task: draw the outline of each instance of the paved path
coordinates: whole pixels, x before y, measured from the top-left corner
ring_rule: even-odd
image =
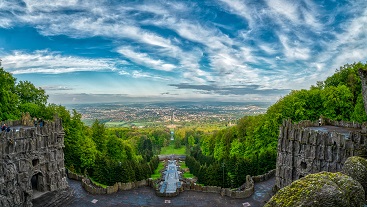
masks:
[[[152,188],[144,187],[127,191],[122,191],[109,195],[92,195],[87,193],[81,186],[81,182],[68,179],[69,185],[74,191],[75,200],[68,206],[71,207],[117,207],[140,206],[156,206],[158,207],[163,206],[167,207],[172,206],[182,206],[211,207],[215,206],[220,207],[220,206],[233,207],[240,207],[249,206],[243,203],[249,203],[251,207],[262,207],[267,200],[269,200],[271,193],[271,189],[275,183],[275,178],[270,179],[270,180],[255,184],[255,192],[250,198],[242,199],[233,199],[225,196],[223,197],[218,194],[189,191],[185,191],[181,193],[176,197],[170,198],[164,198],[156,196]]]

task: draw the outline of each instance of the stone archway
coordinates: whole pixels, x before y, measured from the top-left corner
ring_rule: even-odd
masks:
[[[32,192],[33,190],[33,196],[32,194],[33,199],[43,194],[45,190],[44,185],[44,177],[42,173],[40,172],[36,172],[31,178],[30,180],[31,184]]]

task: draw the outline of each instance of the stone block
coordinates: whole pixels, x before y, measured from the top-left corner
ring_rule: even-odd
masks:
[[[325,160],[328,162],[332,162],[333,160],[333,154],[332,152],[333,146],[328,146],[326,147]]]
[[[320,168],[321,166],[321,171],[328,171],[329,163],[327,162],[321,162]]]
[[[354,149],[354,143],[350,140],[346,140],[345,143],[345,149],[350,150]]]
[[[287,154],[286,153],[285,158],[283,165],[287,166],[291,166],[293,162],[293,156],[291,154]]]
[[[316,150],[317,152],[316,157],[320,160],[324,160],[325,158],[325,146],[323,145],[318,145]]]
[[[299,152],[297,156],[300,157],[305,157],[305,146],[307,145],[300,143],[300,145]]]
[[[287,146],[286,152],[291,153],[292,153],[294,149],[293,150],[294,146],[294,141],[292,140],[290,140]]]
[[[57,186],[57,184],[53,184],[51,185],[50,186],[50,191],[54,191],[58,189]]]
[[[18,170],[20,173],[29,171],[29,166],[30,168],[29,163],[29,161],[27,161],[24,159],[20,160],[18,162]]]
[[[315,146],[316,144],[317,146],[317,134],[315,133],[311,133],[308,129],[306,132],[305,130],[305,135],[306,133],[309,137],[309,142],[310,144]]]
[[[312,162],[311,167],[311,173],[321,172],[320,171],[320,160],[316,159],[315,158]]]
[[[298,156],[300,152],[300,146],[301,146],[300,142],[296,141],[294,143],[294,150],[293,148],[294,151],[293,152],[295,156]]]
[[[284,152],[286,151],[288,144],[288,140],[286,139],[282,139],[282,144],[281,151]]]
[[[328,173],[329,172],[337,172],[337,163],[335,162],[331,162],[333,163],[329,163]]]
[[[304,145],[304,157],[307,158],[314,157],[314,156],[311,151],[311,146],[309,145]]]
[[[291,128],[288,136],[288,140],[292,140],[292,141],[296,139],[296,137],[295,139],[296,135],[295,137],[296,133],[294,128]]]
[[[308,159],[312,159],[317,158],[317,146],[313,145],[311,145],[310,148],[310,156],[306,157]]]
[[[317,146],[321,145],[325,145],[325,140],[323,136],[323,134],[319,133],[316,131],[312,131],[312,134],[315,134],[316,138],[316,144]]]

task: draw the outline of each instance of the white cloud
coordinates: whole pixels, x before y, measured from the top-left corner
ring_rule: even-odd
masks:
[[[83,2],[78,0],[68,0],[58,1],[40,0],[23,0],[27,7],[28,11],[33,12],[51,12],[56,11],[63,8],[65,9],[70,8],[74,8],[78,6],[83,6]]]
[[[117,52],[121,54],[132,61],[140,65],[146,66],[146,67],[158,70],[165,71],[172,71],[176,66],[172,64],[166,63],[163,61],[158,59],[158,60],[150,58],[148,55],[148,54],[143,53],[139,53],[134,51],[130,48],[125,47],[121,47],[117,49]]]
[[[345,15],[352,15],[352,18],[351,18],[343,24],[341,24],[342,32],[335,32],[331,34],[335,39],[333,39],[329,42],[324,42],[323,45],[325,48],[323,52],[319,54],[315,59],[316,69],[321,73],[317,80],[324,80],[328,76],[332,75],[340,66],[347,64],[351,64],[355,62],[363,62],[367,61],[367,55],[365,51],[367,51],[367,9],[367,2],[362,0],[363,1],[355,1],[354,4],[344,7],[338,12],[342,12]],[[354,5],[358,5],[357,7]]]
[[[291,42],[287,36],[282,34],[279,34],[278,36],[280,41],[282,45],[284,50],[283,51],[284,55],[290,60],[306,60],[310,58],[310,52],[311,52],[309,48],[302,46],[303,44],[300,43],[295,41]]]
[[[255,19],[256,12],[252,12],[254,11],[248,7],[245,1],[241,0],[219,0],[224,3],[229,7],[229,11],[240,16],[244,17],[247,21],[249,25],[250,28],[253,28],[255,25]]]
[[[277,51],[274,47],[273,49],[273,46],[263,43],[258,43],[257,45],[260,49],[268,54],[272,55],[277,53]]]
[[[266,2],[269,7],[273,12],[282,16],[295,23],[299,23],[300,22],[300,18],[298,10],[299,4],[299,2],[298,1],[278,0],[267,0]]]
[[[2,58],[2,66],[12,73],[14,74],[37,73],[45,73],[52,74],[69,73],[81,71],[93,71],[116,70],[113,59],[95,59],[79,57],[69,56],[64,56],[58,53],[43,50],[45,51],[36,51],[32,53],[27,53],[19,51],[16,51],[11,54],[4,55]],[[125,62],[119,62],[123,64]]]

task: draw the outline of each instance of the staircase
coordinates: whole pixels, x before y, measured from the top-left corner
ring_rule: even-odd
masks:
[[[72,202],[74,198],[73,197],[73,191],[71,188],[67,188],[67,189],[49,192],[46,193],[39,197],[32,200],[33,207],[51,207],[66,206]]]

